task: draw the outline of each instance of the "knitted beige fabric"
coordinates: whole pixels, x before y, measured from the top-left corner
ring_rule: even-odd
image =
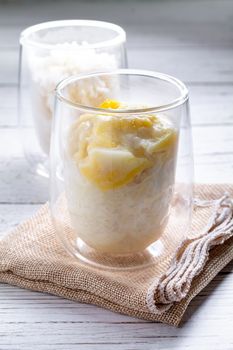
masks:
[[[233,185],[197,185],[196,190],[196,206],[194,211],[192,229],[190,236],[176,246],[168,247],[168,253],[166,259],[159,260],[156,264],[140,270],[112,271],[93,268],[85,265],[71,257],[66,253],[57,238],[51,220],[48,206],[44,205],[37,214],[5,236],[0,242],[0,281],[32,290],[46,292],[73,300],[94,304],[121,313],[153,321],[158,321],[177,326],[180,322],[185,311],[192,298],[200,292],[229,261],[233,260],[233,205],[230,198],[233,198]],[[171,247],[174,251],[171,255]]]

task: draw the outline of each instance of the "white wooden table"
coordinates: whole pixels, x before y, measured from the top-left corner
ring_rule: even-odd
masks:
[[[17,136],[16,91],[18,47],[17,41],[20,31],[26,26],[47,20],[67,18],[84,18],[105,20],[118,23],[126,29],[128,34],[129,64],[133,67],[151,69],[168,73],[176,76],[184,81],[190,89],[195,158],[196,182],[232,182],[233,178],[233,0],[212,0],[198,1],[194,0],[154,1],[76,1],[18,1],[0,2],[0,232],[10,228],[32,214],[48,197],[46,182],[30,174],[28,165],[24,159]],[[233,349],[233,276],[231,263],[192,302],[186,314],[181,328],[177,329],[165,325],[146,322],[110,312],[90,305],[80,304],[45,294],[28,291],[6,285],[0,285],[0,349],[50,349],[62,350],[81,349],[125,349],[129,350],[144,349],[208,349],[228,350]]]

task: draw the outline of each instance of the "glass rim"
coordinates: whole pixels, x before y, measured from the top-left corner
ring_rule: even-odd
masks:
[[[122,114],[130,114],[141,113],[156,112],[160,112],[172,109],[181,105],[187,101],[189,96],[188,90],[186,86],[183,82],[176,78],[172,76],[168,75],[164,73],[155,72],[147,70],[133,69],[119,69],[114,71],[106,72],[98,72],[86,74],[87,73],[71,76],[66,78],[57,84],[55,91],[56,98],[65,103],[77,109],[90,112],[97,114],[109,114],[109,113],[117,115]],[[81,80],[99,76],[102,75],[132,75],[153,78],[160,80],[166,81],[171,84],[177,87],[180,93],[179,97],[166,104],[159,105],[155,106],[146,107],[129,109],[116,109],[93,107],[73,102],[64,96],[61,92],[62,89],[71,83]]]
[[[45,49],[53,49],[56,44],[43,43],[37,42],[31,39],[30,40],[30,35],[41,30],[53,28],[66,27],[73,26],[80,27],[84,26],[89,27],[97,27],[111,30],[116,32],[118,34],[113,38],[108,40],[104,40],[94,44],[89,44],[85,46],[80,46],[79,49],[82,50],[94,48],[110,47],[118,44],[126,42],[126,33],[124,29],[120,26],[116,24],[108,22],[102,21],[90,20],[82,19],[78,20],[74,19],[70,19],[68,20],[62,20],[50,21],[37,24],[28,27],[21,32],[19,41],[21,45],[25,45],[32,46]]]

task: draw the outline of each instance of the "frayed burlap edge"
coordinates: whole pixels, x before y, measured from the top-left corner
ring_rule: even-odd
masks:
[[[223,243],[233,235],[233,203],[228,193],[225,193],[219,200],[205,201],[197,201],[197,207],[212,207],[212,214],[206,226],[199,234],[192,238],[186,238],[180,245],[175,253],[174,257],[170,264],[170,268],[157,280],[154,281],[149,288],[147,294],[147,305],[150,311],[155,314],[161,314],[170,309],[175,302],[179,302],[186,297],[191,287],[192,282],[195,277],[199,275],[204,268],[209,258],[209,252],[213,247]]]

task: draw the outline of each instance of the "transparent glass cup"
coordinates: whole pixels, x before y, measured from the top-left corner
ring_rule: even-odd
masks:
[[[72,75],[101,71],[110,71],[119,68],[125,68],[127,64],[126,52],[125,48],[126,36],[124,30],[119,26],[106,22],[86,20],[64,20],[38,24],[26,29],[21,33],[20,40],[19,85],[19,120],[23,145],[24,145],[25,155],[31,165],[31,168],[42,175],[48,176],[49,172],[48,168],[48,158],[50,146],[51,125],[53,112],[54,100],[54,91],[57,84],[62,80]],[[82,102],[86,104],[85,93]],[[82,96],[82,92],[80,92],[80,99]]]
[[[187,89],[182,82],[164,74],[147,71],[124,69],[108,73],[99,73],[65,79],[56,89],[56,98],[55,117],[53,121],[51,147],[50,201],[52,215],[57,234],[69,253],[84,262],[99,267],[114,269],[140,268],[156,262],[160,259],[166,259],[167,254],[175,249],[186,235],[190,227],[192,210],[193,162],[191,130],[190,126]],[[74,94],[85,86],[86,92],[94,90],[97,103],[81,104]],[[104,92],[99,88],[99,80],[108,80],[109,89]]]

